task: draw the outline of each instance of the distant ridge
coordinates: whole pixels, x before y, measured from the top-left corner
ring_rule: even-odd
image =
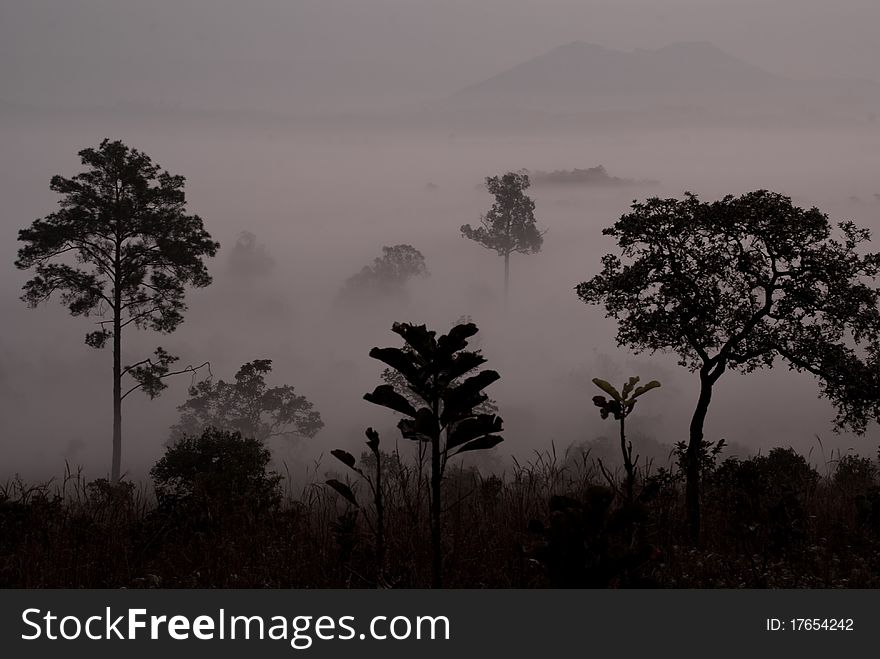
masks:
[[[549,172],[538,170],[529,173],[531,181],[536,187],[546,186],[587,187],[623,187],[660,185],[658,181],[652,180],[637,180],[609,175],[603,165],[584,169],[556,170]]]
[[[736,88],[768,88],[780,83],[783,79],[729,55],[712,45],[704,42],[680,43],[653,50],[618,51],[582,42],[574,42],[559,47],[463,90],[455,95],[459,97],[498,94],[518,94],[525,90],[559,94],[585,93],[598,94],[627,94],[651,92],[718,90]]]
[[[655,50],[639,49],[627,52],[583,42],[568,43],[460,90],[438,105],[435,110],[456,112],[547,113],[569,114],[574,113],[628,112],[705,113],[716,115],[787,115],[791,112],[813,112],[817,108],[854,108],[865,117],[868,110],[880,112],[880,84],[866,80],[800,81],[777,75],[727,53],[710,43],[699,41],[672,44]]]

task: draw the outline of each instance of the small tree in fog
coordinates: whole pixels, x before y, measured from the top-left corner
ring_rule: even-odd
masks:
[[[255,234],[249,231],[242,231],[229,254],[229,269],[234,274],[247,277],[264,276],[272,272],[275,266],[275,261],[264,245],[258,243]]]
[[[486,177],[486,187],[495,198],[495,202],[487,214],[481,217],[481,224],[477,228],[467,224],[460,227],[463,236],[504,257],[504,285],[505,303],[508,299],[509,283],[509,266],[510,256],[514,253],[531,254],[540,252],[543,242],[543,233],[537,227],[534,215],[535,206],[534,201],[524,192],[530,185],[529,175],[524,172],[508,172],[502,176]]]
[[[35,276],[25,284],[22,299],[33,308],[57,293],[73,315],[110,317],[98,323],[100,329],[86,334],[87,345],[102,349],[110,339],[113,345],[113,426],[111,480],[115,483],[121,475],[122,399],[141,388],[153,399],[166,387],[163,380],[170,375],[195,369],[170,370],[177,358],[157,347],[154,355],[129,366],[122,366],[122,335],[129,325],[165,333],[173,332],[183,320],[185,287],[204,287],[212,282],[202,259],[214,256],[219,246],[203,228],[201,217],[185,214],[184,178],[161,170],[148,156],[117,141],[104,140],[97,149],[84,149],[78,153],[87,170],[71,178],[53,176],[49,188],[61,195],[60,209],[19,232],[19,240],[26,244],[19,249],[16,267],[35,270]],[[126,375],[136,382],[127,392],[122,391]]]
[[[442,566],[441,485],[448,459],[464,452],[492,448],[502,441],[502,419],[494,414],[479,414],[475,409],[488,399],[483,390],[501,377],[494,370],[483,370],[461,380],[462,376],[472,372],[486,361],[478,351],[467,351],[468,339],[477,333],[478,329],[473,323],[455,325],[448,334],[438,337],[423,325],[395,323],[391,329],[405,340],[405,348],[373,348],[368,354],[397,371],[405,378],[407,387],[418,403],[414,404],[389,384],[381,385],[363,397],[368,401],[391,409],[403,415],[397,426],[404,438],[425,443],[431,450],[431,494],[430,499],[432,550],[432,583],[435,588],[442,587]]]
[[[632,456],[633,451],[632,442],[627,442],[625,423],[628,416],[633,411],[639,397],[652,389],[660,387],[660,383],[655,380],[641,386],[637,386],[640,378],[635,376],[629,378],[620,391],[608,382],[598,378],[593,378],[593,383],[607,394],[610,398],[598,395],[593,397],[593,402],[599,409],[601,417],[606,420],[611,415],[619,424],[619,434],[620,446],[626,475],[625,488],[625,498],[628,503],[632,501],[635,478],[635,466],[639,460],[637,455],[635,461]]]
[[[700,395],[691,421],[686,463],[688,519],[692,541],[698,541],[700,528],[700,458],[703,442],[703,428],[715,384],[727,369],[748,373],[783,360],[791,369],[809,372],[819,379],[822,393],[838,409],[837,425],[863,433],[868,422],[880,416],[880,310],[880,291],[872,285],[880,271],[880,254],[860,254],[857,248],[869,240],[869,232],[847,221],[838,225],[839,237],[835,237],[827,216],[815,208],[807,210],[794,206],[788,197],[763,190],[707,203],[688,193],[683,200],[653,198],[638,204],[603,233],[616,239],[625,263],[615,253],[603,256],[603,272],[575,288],[584,303],[601,303],[618,323],[617,342],[636,351],[670,351],[677,354],[681,365],[700,374]]]
[[[379,447],[380,441],[378,433],[371,427],[365,431],[367,438],[366,444],[372,455],[374,466],[371,473],[366,473],[359,467],[355,458],[352,454],[342,449],[335,449],[331,451],[331,455],[341,462],[366,482],[372,495],[375,513],[374,546],[376,557],[376,579],[377,585],[381,579],[384,568],[385,538],[383,476],[383,467],[382,452]],[[335,479],[331,479],[325,482],[356,508],[360,508],[356,496],[349,485]]]
[[[181,412],[181,419],[171,430],[171,445],[187,435],[197,435],[210,427],[239,432],[246,437],[252,437],[262,443],[273,437],[314,437],[324,425],[319,413],[308,399],[295,393],[294,387],[289,385],[270,387],[265,383],[265,376],[272,371],[272,361],[264,359],[246,363],[236,373],[234,382],[204,380],[191,387],[189,391],[190,398],[177,409]]]
[[[364,267],[360,272],[352,276],[346,281],[342,291],[342,296],[349,299],[358,298],[371,298],[387,296],[398,296],[404,293],[406,284],[413,278],[424,278],[429,274],[423,254],[411,245],[407,244],[382,247],[383,255],[374,259],[372,264]]]

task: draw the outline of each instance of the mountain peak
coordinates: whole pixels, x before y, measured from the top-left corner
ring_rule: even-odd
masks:
[[[771,88],[780,78],[726,53],[711,43],[700,41],[674,43],[655,50],[641,49],[626,52],[580,41],[575,41],[557,47],[539,56],[521,63],[482,82],[464,89],[455,96],[460,100],[470,99],[482,105],[492,101],[509,106],[512,102],[521,107],[538,105],[551,108],[594,105],[597,99],[612,97],[632,98],[646,94],[680,95],[703,94],[708,92],[733,93]]]
[[[566,44],[560,45],[548,52],[548,54],[557,51],[576,51],[580,52],[591,51],[608,51],[609,49],[599,45],[577,40],[579,41],[573,41]]]
[[[712,53],[724,55],[726,57],[732,57],[721,49],[710,42],[697,40],[698,41],[689,41],[672,43],[658,49],[654,52],[680,52],[692,54],[705,53]]]

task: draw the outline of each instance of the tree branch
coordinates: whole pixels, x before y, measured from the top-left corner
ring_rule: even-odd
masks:
[[[198,366],[193,367],[191,364],[180,370],[166,373],[157,377],[161,379],[189,372],[193,374],[193,384],[195,381],[195,374],[202,368],[207,367],[210,374],[211,373],[210,362],[206,361]],[[130,394],[142,388],[145,384],[139,383],[127,391],[121,396],[121,400],[123,400]],[[152,363],[152,359],[147,359],[137,363],[139,364]],[[136,365],[133,365],[126,369],[125,373]]]

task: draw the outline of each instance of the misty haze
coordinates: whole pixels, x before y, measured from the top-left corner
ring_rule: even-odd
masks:
[[[371,348],[405,346],[393,323],[411,323],[445,335],[456,325],[473,323],[479,331],[467,341],[501,377],[484,392],[503,425],[503,442],[449,459],[446,501],[485,496],[488,478],[507,483],[522,477],[522,466],[556,458],[565,471],[519,519],[503,522],[511,547],[553,535],[529,525],[587,494],[571,489],[574,470],[589,470],[592,487],[609,490],[609,511],[630,505],[657,472],[680,473],[681,519],[685,516],[685,459],[673,447],[687,442],[702,383],[672,349],[637,352],[617,342],[619,323],[577,287],[602,273],[604,254],[622,255],[616,239],[602,232],[651,197],[713,201],[766,189],[826,214],[832,227],[849,220],[875,235],[855,252],[880,252],[880,46],[868,26],[880,23],[880,5],[867,1],[761,3],[688,0],[416,2],[152,2],[126,8],[108,0],[1,4],[0,9],[0,196],[3,200],[0,300],[0,482],[59,483],[67,471],[86,481],[112,477],[112,342],[97,350],[83,342],[109,315],[72,315],[57,294],[31,309],[20,298],[34,268],[16,268],[22,229],[58,210],[61,195],[49,189],[52,176],[72,177],[88,169],[77,153],[116,139],[148,156],[161,170],[185,177],[186,213],[197,215],[220,250],[203,258],[211,284],[185,287],[183,321],[171,333],[125,328],[121,364],[135,364],[160,347],[179,357],[157,398],[136,390],[122,402],[121,474],[152,502],[151,470],[179,439],[191,387],[233,382],[240,368],[257,360],[272,360],[264,374],[266,387],[292,386],[320,417],[320,423],[255,438],[268,449],[285,498],[305,502],[319,496],[360,539],[348,555],[336,529],[343,565],[371,542],[372,499],[366,483],[354,489],[361,518],[325,481],[354,485],[360,478],[330,453],[338,448],[362,460],[368,426],[379,434],[381,450],[415,465],[421,443],[400,434],[401,412],[363,398],[390,378]],[[794,370],[779,356],[771,368],[729,369],[714,387],[702,442],[741,464],[789,447],[830,484],[842,456],[862,456],[872,470],[860,496],[877,508],[864,529],[854,508],[845,515],[880,548],[877,419],[863,427],[834,426],[840,410],[815,374]],[[525,174],[541,245],[531,253],[511,252],[506,293],[504,257],[463,235],[463,224],[477,227],[496,202],[486,178]],[[646,393],[625,424],[637,469],[629,486],[614,416],[599,415],[595,377],[619,387],[632,376],[662,385]],[[446,586],[563,585],[565,569],[539,556],[545,577],[455,576],[456,557],[449,555]],[[659,585],[831,585],[808,582],[654,578]],[[429,586],[430,557],[410,577],[386,573],[389,585]],[[856,349],[876,379],[877,336]],[[613,577],[585,576],[577,585],[629,584],[610,568]],[[704,536],[716,522],[709,494],[704,494]],[[373,585],[333,576],[309,585]],[[461,481],[476,475],[478,494],[461,494]],[[4,577],[3,585],[45,585],[23,578]],[[435,520],[424,503],[425,542]],[[876,389],[859,399],[876,410]],[[877,585],[876,569],[856,585]],[[188,585],[187,579],[168,576],[163,585]],[[448,508],[444,525],[462,532]],[[404,257],[410,270],[387,274]]]

